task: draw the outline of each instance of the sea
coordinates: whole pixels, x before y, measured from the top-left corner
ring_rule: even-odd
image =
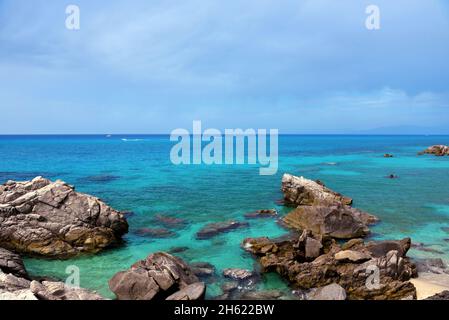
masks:
[[[10,180],[28,180],[40,175],[52,180],[61,179],[76,187],[77,191],[94,195],[116,209],[128,212],[129,231],[122,244],[99,253],[66,260],[53,260],[24,256],[25,265],[32,276],[46,276],[63,280],[72,273],[74,265],[80,272],[80,286],[96,291],[107,298],[115,298],[108,286],[108,281],[116,272],[127,269],[135,262],[153,253],[183,247],[176,255],[188,262],[208,262],[215,266],[217,275],[207,283],[207,298],[211,299],[222,294],[221,285],[225,280],[221,275],[223,268],[259,269],[256,260],[241,248],[242,240],[248,237],[280,237],[290,232],[278,223],[277,218],[245,219],[244,214],[263,209],[277,209],[280,218],[292,209],[280,205],[282,173],[286,173],[322,181],[330,188],[354,199],[354,206],[379,217],[382,221],[371,228],[373,240],[411,238],[416,245],[408,254],[414,258],[440,258],[449,263],[449,157],[438,157],[431,155],[418,156],[417,153],[434,144],[449,144],[449,136],[428,135],[279,135],[279,168],[275,175],[259,175],[258,164],[224,165],[174,165],[170,160],[170,151],[174,144],[168,135],[122,135],[64,135],[0,136],[0,184]],[[199,240],[194,236],[205,224],[229,220],[247,221],[248,227],[221,234],[207,240]],[[141,228],[165,228],[156,215],[161,215],[185,219],[185,224],[171,228],[168,238],[154,238],[138,233]],[[288,293],[292,289],[276,274],[263,274],[256,290],[280,290]],[[393,154],[394,158],[384,158],[385,153]],[[392,174],[398,177],[394,179],[387,178]]]

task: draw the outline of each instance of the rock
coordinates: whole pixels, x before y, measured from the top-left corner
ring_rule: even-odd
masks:
[[[233,268],[223,269],[223,276],[230,279],[238,281],[244,281],[249,279],[255,276],[255,273],[252,271],[244,269]]]
[[[176,233],[170,230],[163,228],[141,228],[136,231],[136,234],[143,237],[156,238],[170,238],[175,237],[178,235]]]
[[[277,248],[276,244],[266,237],[262,237],[258,238],[248,238],[243,241],[242,246],[245,250],[254,254],[259,254],[264,255],[269,252],[276,252],[278,248]]]
[[[371,259],[370,255],[360,251],[346,250],[342,250],[344,251],[340,251],[335,254],[335,259],[338,261],[360,263]]]
[[[21,300],[103,300],[103,298],[97,294],[86,289],[69,287],[62,282],[50,282],[44,281],[41,283],[37,281],[31,281],[23,278],[17,277],[12,274],[6,274],[0,271],[0,300],[4,299]]]
[[[44,281],[40,283],[36,281],[32,281],[30,285],[30,291],[40,300],[104,300],[104,298],[97,294],[86,289],[71,287],[62,282],[52,282]]]
[[[38,300],[34,294],[29,289],[19,290],[12,292],[5,291],[0,289],[0,301],[7,300],[11,300],[15,301],[20,300]]]
[[[168,253],[170,254],[181,253],[186,251],[189,250],[189,247],[182,246],[180,247],[174,247],[170,249],[169,249]]]
[[[369,214],[345,205],[335,205],[331,206],[300,206],[286,215],[282,220],[290,227],[301,230],[305,229],[310,230],[315,234],[341,239],[347,239],[365,237],[370,233],[368,226],[378,220],[377,218]]]
[[[31,181],[21,182],[9,181],[5,184],[0,186],[0,246],[16,252],[56,258],[67,258],[82,253],[95,253],[119,241],[128,230],[128,224],[121,213],[113,209],[97,198],[92,196],[76,192],[73,187],[60,180],[53,182],[38,176]]]
[[[348,250],[355,247],[359,247],[364,244],[364,243],[363,239],[359,238],[355,238],[357,239],[351,239],[342,245],[341,249],[344,250]]]
[[[423,243],[412,243],[411,247],[416,250],[422,251],[424,252],[428,252],[436,254],[444,254],[444,252],[440,250],[429,247],[431,245],[427,245]]]
[[[295,248],[299,248],[301,250],[305,253],[305,258],[308,259],[312,259],[312,260],[319,256],[323,247],[323,246],[320,240],[314,238],[312,232],[308,230],[304,230],[299,239],[297,244],[294,245]]]
[[[255,212],[248,213],[243,216],[248,219],[259,218],[265,218],[276,217],[278,214],[276,210],[274,209],[265,209],[261,210],[258,210]]]
[[[425,299],[426,300],[449,300],[449,290],[447,290],[440,293],[434,295]]]
[[[20,290],[28,290],[30,287],[30,281],[26,279],[15,276],[12,274],[6,274],[0,271],[0,290],[7,292],[13,293]]]
[[[352,204],[352,199],[335,192],[325,187],[323,183],[318,183],[303,177],[298,177],[288,174],[284,174],[282,180],[282,191],[284,194],[284,199],[287,204],[298,206],[298,205],[317,206],[326,206],[339,204],[350,205]]]
[[[81,179],[80,178],[81,182],[94,183],[106,183],[115,181],[121,178],[119,176],[104,174],[100,175],[89,176]]]
[[[442,156],[449,155],[449,146],[443,145],[434,145],[419,153],[419,155],[424,154],[433,154],[436,156]]]
[[[346,300],[347,297],[345,289],[339,285],[335,283],[319,288],[310,290],[312,291],[311,292],[307,294],[307,299],[310,300]]]
[[[414,262],[416,266],[419,273],[424,273],[429,272],[438,274],[445,273],[449,273],[449,270],[448,270],[446,265],[441,258],[429,258],[427,259],[415,259]]]
[[[261,272],[276,272],[289,282],[294,289],[306,292],[311,289],[323,287],[335,283],[344,288],[349,299],[400,299],[412,296],[416,299],[416,290],[409,280],[417,275],[416,268],[405,255],[410,239],[405,239],[401,241],[391,241],[378,244],[371,242],[367,245],[358,241],[353,243],[350,250],[339,254],[342,250],[335,240],[329,241],[323,239],[323,253],[312,261],[307,259],[301,240],[290,240],[275,242],[267,238],[244,239],[242,246],[257,256],[262,268]],[[367,282],[372,272],[373,268],[379,271],[379,287],[368,287]],[[380,255],[391,244],[403,251],[391,250]],[[379,255],[370,257],[372,250]],[[262,251],[268,245],[271,249]]]
[[[405,257],[406,253],[407,253],[411,246],[411,238],[405,238],[398,241],[377,241],[369,242],[366,246],[366,248],[370,253],[373,257],[381,257],[386,255],[389,251],[396,250],[400,257]]]
[[[241,222],[232,220],[228,221],[215,223],[211,223],[204,226],[201,230],[197,232],[196,237],[198,239],[202,240],[211,238],[221,233],[228,232],[236,229],[248,227],[249,224],[245,222]]]
[[[215,266],[207,262],[194,262],[196,263],[191,263],[190,265],[194,274],[198,277],[202,278],[207,277],[209,277],[215,274]]]
[[[203,300],[205,296],[206,291],[206,287],[204,283],[202,282],[197,282],[190,285],[189,285],[178,291],[166,298],[166,300]]]
[[[237,281],[230,281],[223,283],[221,287],[223,293],[231,293],[233,291],[237,290],[239,286],[239,282]]]
[[[198,292],[198,286],[191,287],[179,295],[172,295],[187,288],[188,286],[199,282],[199,279],[194,274],[192,269],[182,260],[166,253],[159,252],[150,255],[144,260],[139,261],[132,265],[129,270],[118,272],[109,282],[109,287],[116,295],[118,300],[137,300],[166,299],[169,297],[173,298],[186,297],[194,298]]]
[[[385,155],[384,153],[384,158],[391,158],[395,157],[391,154],[386,153]]]
[[[284,295],[282,291],[276,290],[266,290],[264,291],[247,291],[241,294],[239,298],[239,299],[244,300],[277,300],[283,296]]]
[[[183,219],[169,216],[160,214],[158,214],[154,216],[154,220],[158,223],[168,228],[182,228],[186,226],[187,225],[187,221]]]
[[[0,270],[6,274],[10,273],[18,277],[24,278],[28,278],[28,275],[20,255],[17,254],[2,248],[0,248]]]

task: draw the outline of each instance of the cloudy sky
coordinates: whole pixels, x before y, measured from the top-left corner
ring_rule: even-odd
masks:
[[[112,1],[92,0],[0,0],[0,134],[25,133],[165,133],[177,128],[191,128],[193,120],[201,120],[204,127],[227,128],[279,128],[281,133],[357,133],[361,132],[426,133],[449,133],[449,2],[444,0],[215,0],[116,0]],[[81,12],[80,31],[69,30],[65,27],[66,7],[69,3],[78,5]],[[381,15],[381,30],[369,30],[365,27],[366,7],[371,4],[378,5]]]

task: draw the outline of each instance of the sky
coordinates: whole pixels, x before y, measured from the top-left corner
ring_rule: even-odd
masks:
[[[201,120],[204,128],[276,128],[282,133],[449,133],[449,1],[441,0],[206,0],[70,0],[0,0],[0,134],[155,133],[168,133],[177,128],[192,129],[192,120]],[[75,3],[80,9],[80,30],[66,29],[66,6]],[[368,16],[365,11],[368,5],[377,5],[380,10],[380,30],[368,30],[364,24]]]

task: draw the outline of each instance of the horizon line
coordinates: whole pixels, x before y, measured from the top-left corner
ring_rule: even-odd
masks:
[[[0,133],[0,137],[17,136],[102,136],[106,137],[121,136],[170,136],[172,133],[4,133],[6,134]],[[278,133],[279,136],[343,136],[448,136],[449,132],[447,133]],[[224,133],[221,135],[225,135]],[[194,134],[190,134],[191,136]]]

